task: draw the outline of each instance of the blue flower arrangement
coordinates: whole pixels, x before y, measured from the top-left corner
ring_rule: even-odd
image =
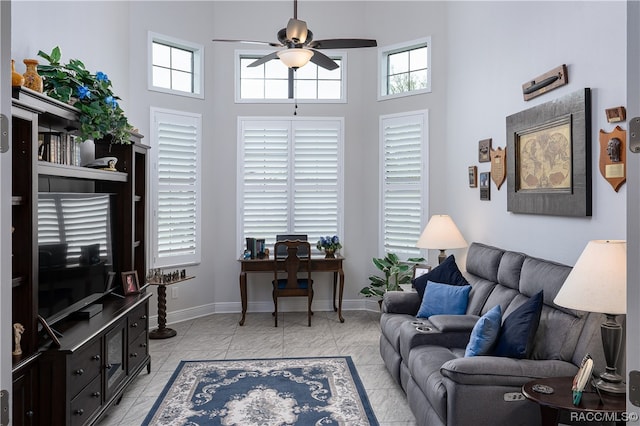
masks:
[[[323,250],[337,251],[338,249],[342,248],[339,238],[336,234],[332,237],[328,236],[324,237],[320,237],[320,239],[317,243],[317,249],[322,251]]]
[[[118,102],[118,97],[113,94],[111,82],[106,74],[100,71],[94,74],[87,70],[82,62],[76,59],[72,59],[66,64],[60,63],[61,55],[60,49],[56,46],[49,55],[39,50],[38,55],[48,61],[50,65],[38,65],[38,72],[43,78],[44,92],[49,96],[60,101],[71,104],[80,110],[80,127],[78,136],[81,141],[105,139],[109,135],[111,143],[130,144],[129,134],[132,128]]]

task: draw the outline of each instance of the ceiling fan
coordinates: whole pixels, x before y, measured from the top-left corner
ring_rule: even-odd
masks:
[[[376,40],[368,39],[341,38],[318,40],[313,40],[313,34],[307,27],[307,22],[297,19],[297,0],[294,0],[294,16],[288,22],[287,26],[276,33],[278,42],[269,42],[250,40],[212,39],[216,42],[234,42],[252,44],[258,44],[286,48],[269,54],[260,58],[248,65],[250,67],[255,67],[274,59],[279,59],[290,68],[296,69],[305,65],[310,61],[323,68],[333,70],[339,68],[338,64],[325,54],[321,53],[318,49],[339,49],[373,47],[377,46]]]

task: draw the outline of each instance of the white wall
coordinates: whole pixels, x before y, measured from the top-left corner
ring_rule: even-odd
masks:
[[[318,2],[305,0],[299,3],[298,17],[307,21],[316,38],[349,37],[377,38],[380,47],[427,36],[432,36],[433,93],[380,102],[376,100],[377,76],[377,49],[348,50],[348,104],[300,104],[298,116],[345,116],[345,233],[343,237],[346,275],[345,307],[360,308],[366,305],[358,292],[374,269],[370,259],[378,254],[378,119],[380,115],[428,108],[430,119],[430,214],[451,213],[468,241],[479,241],[573,264],[587,241],[596,238],[625,238],[625,185],[617,195],[599,175],[596,154],[593,158],[593,218],[567,218],[511,214],[506,211],[506,184],[499,192],[492,188],[492,201],[480,202],[478,189],[468,189],[467,166],[477,164],[477,141],[491,136],[494,147],[505,146],[505,116],[588,86],[593,89],[593,152],[598,153],[597,129],[612,129],[606,122],[603,109],[625,104],[625,2],[554,2],[553,13],[544,13],[544,19],[525,19],[526,15],[539,13],[540,3],[517,2],[349,1]],[[60,44],[65,59],[77,56],[91,69],[108,73],[133,125],[149,136],[149,106],[196,112],[203,114],[203,263],[188,270],[198,278],[179,285],[179,297],[168,301],[169,321],[216,311],[240,311],[236,225],[236,121],[238,116],[292,116],[293,105],[234,104],[234,50],[244,46],[211,43],[212,38],[273,40],[292,15],[292,1],[138,2],[18,2],[13,7],[13,57],[19,60]],[[147,91],[147,31],[152,31],[205,45],[205,100]],[[523,102],[520,84],[564,62],[569,66],[569,85],[529,102]],[[249,280],[249,310],[272,310],[269,276]],[[328,277],[318,277],[314,304],[317,311],[329,308]],[[453,252],[463,261],[464,249]],[[488,171],[488,163],[481,164],[479,170]],[[56,20],[70,25],[49,25]],[[432,264],[437,253],[430,253]]]

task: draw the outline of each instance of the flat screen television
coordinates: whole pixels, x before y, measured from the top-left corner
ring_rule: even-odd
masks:
[[[115,198],[113,194],[99,193],[74,193],[40,192],[38,196],[37,222],[38,252],[38,312],[50,325],[98,300],[113,286],[113,274],[115,270],[113,253],[115,224],[114,219]]]

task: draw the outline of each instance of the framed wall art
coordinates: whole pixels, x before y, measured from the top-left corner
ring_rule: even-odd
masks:
[[[479,162],[481,163],[490,161],[490,155],[491,145],[492,139],[490,138],[488,139],[480,140],[479,143]]]
[[[592,208],[591,183],[591,112],[590,89],[586,88],[553,101],[548,102],[507,117],[506,121],[507,133],[507,150],[510,154],[507,158],[507,175],[508,187],[507,210],[516,213],[540,214],[564,216],[591,216]]]
[[[480,175],[480,199],[482,200],[486,200],[486,201],[490,200],[490,172],[481,172]]]
[[[123,272],[121,274],[124,293],[125,296],[132,294],[140,293],[140,288],[138,278],[137,271],[133,271]]]
[[[477,166],[470,166],[468,167],[468,171],[469,187],[472,188],[476,188],[477,186]]]

